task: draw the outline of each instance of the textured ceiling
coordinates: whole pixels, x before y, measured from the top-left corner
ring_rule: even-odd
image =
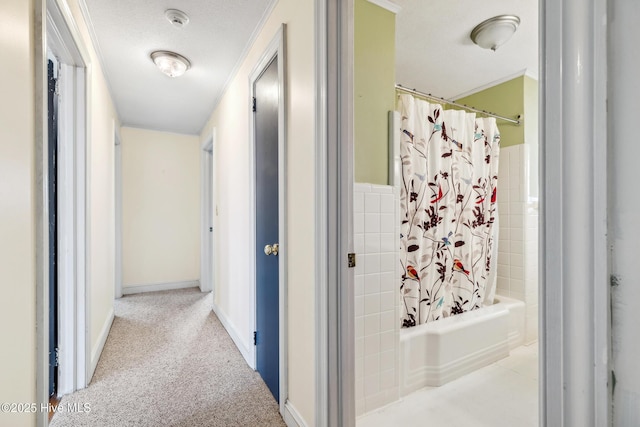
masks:
[[[85,0],[105,72],[122,125],[188,134],[198,134],[209,117],[226,84],[262,21],[276,0]],[[408,87],[450,98],[459,96],[496,81],[525,72],[537,76],[538,64],[538,0],[486,0],[480,3],[475,0],[394,0],[401,8],[396,23],[396,82]],[[474,26],[486,19],[501,14],[517,14],[521,19],[520,27],[512,38],[495,52],[479,48],[470,41],[469,35]],[[168,78],[156,69],[149,56],[153,50],[173,50],[191,60],[192,68],[181,78]],[[190,22],[185,28],[176,28],[165,19],[164,10],[175,7],[189,14]]]
[[[198,134],[209,117],[228,80],[252,39],[255,31],[273,4],[274,0],[85,0],[105,72],[122,124],[128,126],[187,134]],[[149,56],[154,50],[168,50],[177,52],[190,60],[193,67],[180,78],[168,78],[156,68]],[[165,10],[170,8],[183,10],[191,19],[185,28],[175,28],[164,16]]]
[[[404,86],[447,98],[456,98],[489,84],[525,72],[537,78],[538,72],[538,0],[485,0],[481,2],[474,0],[392,0],[402,8],[396,18],[396,82]],[[473,28],[485,19],[504,14],[512,14],[520,17],[521,23],[513,37],[496,51],[486,50],[475,45],[469,37]]]

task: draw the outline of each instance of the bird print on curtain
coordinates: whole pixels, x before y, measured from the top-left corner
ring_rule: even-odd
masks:
[[[401,195],[401,279],[402,327],[411,327],[482,307],[486,299],[492,299],[495,286],[495,246],[497,242],[497,193],[500,134],[493,118],[476,118],[474,114],[456,110],[443,110],[441,105],[431,103],[403,94],[398,96],[401,116],[401,139],[400,146],[402,166]]]

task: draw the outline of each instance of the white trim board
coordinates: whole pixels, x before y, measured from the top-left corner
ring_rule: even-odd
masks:
[[[237,330],[233,324],[220,308],[213,302],[213,311],[233,341],[240,352],[251,369],[256,369],[253,345],[249,345],[241,339],[241,334]]]
[[[36,250],[36,402],[42,404],[48,403],[49,307],[48,193],[47,174],[48,169],[47,60],[49,49],[60,63],[60,97],[59,130],[60,134],[58,151],[59,163],[58,175],[60,187],[59,206],[60,233],[59,238],[59,330],[60,367],[58,371],[58,395],[86,387],[91,357],[88,333],[90,329],[87,282],[88,262],[88,219],[86,202],[89,198],[87,182],[87,151],[90,125],[87,109],[90,104],[90,57],[67,3],[62,0],[37,0],[34,5],[35,71],[35,152]],[[45,411],[36,414],[36,426],[49,425]]]
[[[215,259],[215,241],[217,230],[217,225],[215,183],[216,178],[215,133],[215,127],[211,133],[207,135],[201,144],[200,156],[201,160],[200,181],[200,201],[201,205],[200,222],[200,289],[204,292],[214,291],[215,287],[216,257]],[[209,231],[209,227],[212,227],[212,231]]]
[[[134,294],[152,292],[172,290],[191,288],[200,286],[199,280],[188,280],[190,281],[172,282],[167,282],[150,284],[132,285],[123,286],[122,291],[123,295],[130,295]]]
[[[389,11],[395,14],[397,14],[402,10],[401,6],[389,0],[366,0],[369,2]]]
[[[92,350],[91,357],[89,372],[87,383],[91,381],[103,350],[107,340],[109,333],[115,317],[114,308],[112,307],[99,334],[98,341],[95,346]]]
[[[108,75],[108,69],[105,62],[92,19],[91,18],[88,8],[86,4],[86,0],[78,0],[78,4],[85,23],[85,25],[89,34],[92,46],[97,58],[103,74],[104,75],[108,91],[111,94],[115,93],[112,89],[111,84],[111,80]],[[114,102],[113,107],[116,112],[116,117],[121,117],[117,106]]]
[[[282,414],[285,424],[289,427],[305,427],[307,426],[302,417],[293,405],[288,399],[284,405],[284,410]]]

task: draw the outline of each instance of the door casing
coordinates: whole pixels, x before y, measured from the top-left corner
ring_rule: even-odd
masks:
[[[540,367],[539,404],[541,425],[574,425],[611,426],[610,315],[607,246],[607,166],[606,143],[607,115],[606,104],[607,82],[607,0],[539,0],[540,57],[540,210],[539,267],[541,312],[540,319]],[[350,219],[348,186],[352,185],[353,162],[348,161],[353,144],[351,107],[353,52],[353,0],[316,0],[317,106],[317,208],[329,214],[316,225],[321,228],[317,244],[321,255],[326,250],[327,258],[320,258],[317,267],[317,354],[328,354],[328,359],[317,364],[316,426],[340,425],[346,427],[355,425],[355,398],[352,392],[355,380],[352,375],[340,375],[341,369],[354,355],[352,302],[340,289],[352,289],[353,281],[344,259],[351,246],[341,237],[342,230],[349,230]],[[591,166],[590,179],[583,182],[585,164]],[[590,266],[586,279],[584,274],[585,266]]]
[[[89,104],[90,56],[84,44],[67,3],[61,0],[36,0],[34,5],[36,26],[35,37],[35,98],[36,110],[35,137],[36,175],[41,178],[36,186],[36,321],[37,325],[36,340],[37,354],[36,377],[36,404],[48,404],[48,331],[50,327],[48,317],[49,298],[48,291],[48,231],[47,153],[48,141],[46,77],[47,51],[51,52],[60,63],[59,89],[61,96],[59,115],[58,180],[58,206],[59,246],[58,267],[59,351],[58,394],[62,395],[85,387],[92,373],[89,365],[90,353],[87,331],[90,330],[86,283],[89,273],[87,268],[88,230],[86,201],[90,199],[87,172],[89,117],[86,110]],[[47,411],[37,411],[36,422],[38,426],[48,426]]]
[[[200,290],[203,292],[213,292],[215,301],[215,274],[216,270],[215,259],[215,239],[217,223],[216,207],[215,176],[215,127],[211,134],[207,136],[201,145],[201,237]],[[209,231],[209,227],[213,227],[213,231]]]

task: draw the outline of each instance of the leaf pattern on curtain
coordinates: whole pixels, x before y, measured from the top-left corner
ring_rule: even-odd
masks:
[[[485,299],[492,299],[495,286],[494,238],[496,240],[498,163],[500,135],[494,118],[476,118],[474,114],[456,110],[443,110],[441,105],[431,103],[403,94],[399,96],[399,107],[402,119],[400,149],[402,165],[401,201],[401,269],[402,327],[408,327],[425,323],[482,307]]]

